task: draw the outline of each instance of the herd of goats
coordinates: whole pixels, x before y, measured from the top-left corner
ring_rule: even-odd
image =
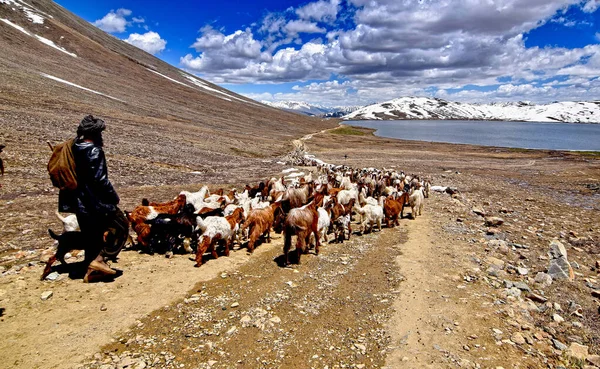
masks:
[[[196,268],[202,264],[204,253],[210,252],[213,258],[218,258],[217,246],[224,246],[224,255],[228,256],[235,241],[240,245],[247,242],[247,250],[251,253],[260,241],[270,242],[271,228],[277,233],[284,232],[284,265],[289,265],[293,235],[297,238],[295,251],[298,256],[291,260],[300,264],[300,256],[314,246],[315,253],[319,254],[320,243],[330,241],[328,235],[333,234],[335,243],[349,240],[352,233],[352,215],[359,217],[359,233],[370,232],[376,227],[380,230],[384,221],[389,228],[399,224],[405,206],[410,206],[412,219],[421,214],[424,200],[429,194],[431,186],[428,180],[393,170],[369,168],[358,170],[345,166],[335,166],[316,159],[306,158],[304,165],[317,165],[317,173],[297,173],[264,181],[253,187],[247,185],[241,193],[234,189],[225,194],[222,189],[211,194],[206,185],[197,192],[182,191],[174,200],[164,203],[156,203],[143,200],[141,205],[126,214],[132,228],[137,235],[137,244],[140,249],[151,254],[155,252],[163,253],[170,258],[175,250],[195,254]],[[61,217],[66,227],[69,220]]]

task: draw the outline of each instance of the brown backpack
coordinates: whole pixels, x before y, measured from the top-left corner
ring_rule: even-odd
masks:
[[[71,139],[53,147],[53,151],[47,166],[51,181],[54,186],[62,190],[73,190],[77,188],[77,182],[76,167],[72,149],[75,139]]]

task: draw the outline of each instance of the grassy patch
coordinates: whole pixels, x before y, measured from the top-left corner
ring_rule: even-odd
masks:
[[[589,157],[600,158],[600,151],[575,151],[570,153],[574,154],[578,154],[582,156]]]
[[[244,150],[238,148],[232,147],[229,148],[236,154],[240,156],[255,158],[263,158],[266,157],[262,154],[250,151]]]
[[[334,134],[345,135],[351,135],[360,136],[367,135],[369,130],[365,130],[358,128],[347,126],[343,126],[341,127],[340,127],[330,131],[330,133]]]

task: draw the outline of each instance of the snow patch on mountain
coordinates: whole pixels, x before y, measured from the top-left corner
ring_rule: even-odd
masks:
[[[48,39],[35,34],[31,33],[22,27],[6,19],[0,18],[0,21],[4,22],[5,24],[9,25],[27,35],[35,38],[39,41],[53,48],[73,57],[77,57],[77,55],[68,51],[65,49],[57,45],[52,41]]]
[[[346,106],[330,107],[298,101],[261,101],[263,104],[287,111],[290,111],[312,116],[331,117],[340,117],[360,108],[359,106]]]
[[[419,97],[404,97],[364,107],[344,116],[344,120],[442,120],[446,119],[465,120],[492,120],[515,121],[552,122],[600,123],[600,101],[586,102],[556,102],[548,104],[538,105],[526,102],[506,103],[476,104],[453,102],[435,98]]]

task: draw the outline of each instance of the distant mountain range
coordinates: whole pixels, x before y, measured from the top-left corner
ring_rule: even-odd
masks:
[[[555,102],[547,104],[538,105],[526,102],[506,103],[476,104],[453,102],[435,98],[417,97],[403,97],[381,103],[370,105],[354,111],[344,116],[344,120],[424,120],[428,119],[435,120],[453,119],[460,120],[493,120],[516,121],[556,122],[591,123],[600,123],[600,101],[586,102]]]
[[[287,111],[299,113],[310,116],[331,117],[339,118],[363,107],[360,106],[351,106],[329,107],[319,105],[315,105],[304,102],[294,101],[281,101],[275,102],[265,101],[261,101],[263,104]]]
[[[452,102],[437,98],[417,97],[404,97],[363,107],[351,106],[327,107],[298,101],[262,102],[267,105],[284,110],[313,116],[341,118],[347,120],[443,120],[447,119],[460,120],[493,120],[516,121],[557,122],[592,123],[600,123],[600,101],[582,102],[555,102],[547,104],[535,104],[527,102],[516,102],[483,104]]]

